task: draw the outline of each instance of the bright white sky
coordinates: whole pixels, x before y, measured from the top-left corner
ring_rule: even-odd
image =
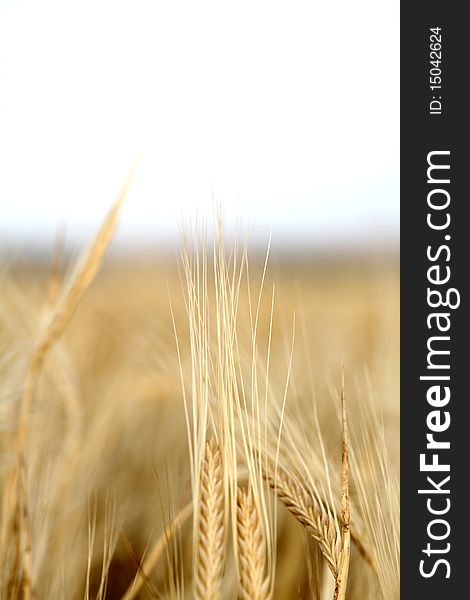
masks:
[[[398,235],[399,212],[399,0],[275,1],[104,1],[0,0],[0,237],[27,243],[38,239],[53,240],[58,223],[66,223],[69,233],[89,232],[99,224],[137,154],[143,153],[139,169],[123,215],[120,238],[165,240],[177,236],[180,219],[211,207],[213,196],[263,236],[272,229],[274,238],[307,236],[325,242],[331,237],[359,238],[365,235]]]

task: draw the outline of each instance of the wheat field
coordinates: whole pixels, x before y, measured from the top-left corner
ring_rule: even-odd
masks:
[[[399,599],[399,332],[398,269],[393,256],[325,257],[269,255],[268,250],[251,252],[249,243],[225,238],[220,222],[183,234],[180,253],[157,256],[106,255],[117,225],[119,202],[110,212],[93,241],[75,258],[54,253],[52,261],[5,260],[1,266],[0,337],[0,507],[0,599],[201,599],[288,600],[296,598],[366,600]]]

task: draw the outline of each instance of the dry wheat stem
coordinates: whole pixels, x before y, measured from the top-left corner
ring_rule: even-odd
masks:
[[[246,490],[238,489],[237,500],[237,533],[239,568],[239,597],[243,600],[267,600],[270,596],[270,583],[266,567],[266,549],[262,526],[251,489]]]
[[[140,568],[134,580],[131,584],[122,598],[122,600],[134,600],[140,591],[147,578],[158,562],[164,550],[168,545],[172,538],[187,520],[193,511],[193,503],[190,502],[180,511],[168,526],[156,542],[150,553],[148,554]]]
[[[197,538],[196,547],[194,589],[195,597],[199,600],[215,600],[219,597],[224,568],[225,551],[224,546],[224,492],[222,463],[219,449],[213,439],[206,443],[200,477],[199,498],[197,508]]]
[[[349,442],[346,412],[346,408],[344,378],[344,364],[342,370],[341,399],[341,405],[343,436],[342,437],[342,491],[341,506],[342,528],[342,545],[338,575],[336,581],[333,600],[345,600],[349,570],[350,552],[350,517],[349,494]]]

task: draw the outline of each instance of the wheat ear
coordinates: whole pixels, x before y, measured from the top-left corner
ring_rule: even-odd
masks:
[[[224,568],[225,553],[224,548],[224,495],[222,462],[219,449],[213,439],[206,443],[201,470],[199,500],[197,510],[198,516],[194,590],[197,600],[215,600],[219,597]]]
[[[298,521],[302,524],[309,535],[319,543],[322,552],[335,579],[338,573],[339,559],[339,552],[337,534],[337,528],[333,516],[333,511],[328,509],[326,503],[308,491],[302,484],[278,467],[275,476],[268,472],[267,479],[271,488],[277,497]]]
[[[237,533],[239,566],[240,572],[239,599],[244,600],[266,600],[270,598],[270,583],[266,573],[266,550],[262,527],[251,489],[246,490],[238,488],[237,497]]]

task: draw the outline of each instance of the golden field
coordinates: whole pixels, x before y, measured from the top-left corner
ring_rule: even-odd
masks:
[[[273,253],[265,266],[263,254],[225,244],[182,242],[182,253],[162,256],[112,254],[101,263],[115,224],[108,219],[91,250],[78,261],[67,259],[64,265],[5,260],[1,270],[0,333],[1,530],[0,534],[1,598],[67,599],[240,598],[288,600],[298,598],[397,599],[399,595],[398,437],[399,433],[399,293],[397,260],[391,255],[285,256]],[[342,419],[342,388],[346,418]]]

